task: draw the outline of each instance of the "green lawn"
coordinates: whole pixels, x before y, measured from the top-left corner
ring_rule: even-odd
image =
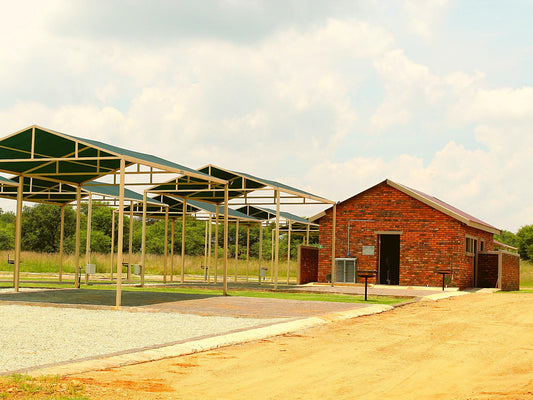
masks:
[[[358,303],[364,302],[364,296],[360,296],[337,294],[315,293],[295,293],[282,291],[260,290],[230,290],[227,295],[231,296],[269,298],[296,300]],[[187,294],[222,295],[221,289],[188,288],[184,288],[128,287],[123,287],[123,291],[140,291],[163,292],[182,293]],[[368,296],[367,303],[391,305],[401,303],[411,300],[411,297]],[[88,286],[82,285],[83,288],[102,290],[113,288],[115,286],[97,285]]]
[[[526,261],[522,260],[520,262],[520,287],[523,288],[529,288],[533,289],[533,264],[530,260]]]

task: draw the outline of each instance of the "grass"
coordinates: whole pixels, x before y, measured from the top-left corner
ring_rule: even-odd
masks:
[[[276,292],[237,291],[229,292],[229,295],[236,296],[266,298],[272,298],[292,300],[319,301],[355,303],[364,303],[364,296],[358,296],[338,294],[306,293]],[[381,304],[390,305],[402,303],[412,299],[411,297],[399,297],[377,296],[368,296],[366,303],[375,304]]]
[[[62,400],[89,400],[89,398],[84,396],[84,386],[75,382],[62,379],[58,376],[51,376],[33,377],[26,375],[15,374],[7,377],[0,377],[0,399],[11,399],[15,400],[22,399],[39,399]]]
[[[59,273],[59,253],[21,252],[21,272],[48,273]],[[249,277],[257,277],[259,272],[259,260],[251,258],[248,264],[246,260],[230,258],[228,262],[228,278],[233,279],[237,266],[237,275],[241,277],[246,276],[247,268]],[[164,270],[164,256],[155,254],[146,254],[145,267],[145,274],[162,275]],[[193,275],[203,275],[204,271],[201,266],[205,264],[204,256],[189,256],[185,255],[184,274]],[[90,262],[96,264],[97,273],[110,273],[111,254],[92,253]],[[7,263],[8,255],[12,260],[14,255],[13,251],[0,251],[0,271],[13,271],[13,266]],[[63,273],[73,273],[75,269],[75,257],[71,254],[63,254]],[[287,262],[284,258],[279,264],[279,272],[278,276],[280,280],[287,279]],[[173,258],[173,268],[174,274],[179,274],[181,270],[181,255],[175,254]],[[291,260],[290,267],[290,278],[295,281],[297,272],[297,260]],[[131,264],[140,264],[141,257],[140,253],[134,253],[131,258]],[[271,274],[271,259],[263,260],[261,267],[269,269],[267,276]],[[218,262],[218,274],[222,274],[223,260],[220,256]],[[169,275],[172,265],[172,261],[169,254],[167,261],[167,272]],[[85,254],[81,254],[80,259],[80,267],[85,266]],[[214,269],[214,256],[210,263],[212,276]],[[127,251],[124,255],[125,263],[130,259]],[[116,272],[116,254],[113,263]]]
[[[520,286],[524,288],[532,288],[533,290],[533,264],[530,260],[526,261],[522,260],[520,262]]]

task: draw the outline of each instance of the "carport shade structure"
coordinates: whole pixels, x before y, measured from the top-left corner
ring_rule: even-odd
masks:
[[[91,219],[92,201],[93,195],[97,195],[101,197],[100,201],[116,203],[120,196],[120,190],[119,186],[96,181],[92,181],[82,186],[82,190],[89,194],[88,208],[87,229],[86,263],[89,264],[90,260],[90,255]],[[129,277],[131,270],[132,242],[132,211],[131,206],[136,202],[142,202],[144,196],[125,187],[124,192],[124,201],[130,201],[130,218],[129,241],[128,272]],[[110,279],[113,280],[114,237],[115,225],[114,211],[113,210],[112,219],[111,258]],[[150,206],[157,206],[168,209],[168,205],[161,202],[155,199],[147,199]],[[125,208],[126,213],[129,208]],[[86,279],[87,282],[87,274]]]
[[[305,230],[306,234],[306,240],[309,245],[309,235],[311,227],[315,228],[319,225],[311,222],[307,219],[288,212],[280,211],[280,217],[284,218],[287,224],[288,240],[287,263],[287,285],[289,284],[290,278],[290,252],[291,236],[292,232]],[[248,205],[240,208],[237,210],[239,211],[264,221],[269,221],[276,218],[277,211],[257,206]],[[262,253],[262,239],[260,242],[260,253]],[[259,281],[260,283],[260,276]]]
[[[233,200],[232,205],[276,205],[276,231],[279,231],[281,203],[302,205],[307,204],[332,204],[336,210],[336,202],[315,195],[279,182],[254,176],[246,173],[238,172],[216,166],[210,164],[197,170],[197,171],[228,181],[223,197],[221,189],[208,187],[208,185],[197,182],[194,177],[181,177],[149,189],[150,193],[166,194],[170,195],[175,194],[182,198],[205,201],[219,205],[223,201]],[[279,234],[275,241],[275,266],[274,289],[277,289],[278,283],[279,250]],[[224,273],[224,292],[227,292],[227,234],[224,239],[225,256]],[[333,250],[335,241],[335,219],[332,228]],[[261,191],[271,191],[273,195],[263,196]],[[225,214],[225,232],[227,232],[227,218]],[[215,235],[219,237],[216,231]]]
[[[61,209],[60,238],[60,247],[59,272],[58,277],[60,283],[62,279],[63,244],[64,232],[64,209],[66,205],[76,200],[77,192],[76,186],[37,178],[23,177],[23,201],[55,205],[59,205]],[[82,186],[81,198],[89,196],[88,209],[91,210],[92,194],[101,196],[100,201],[107,202],[111,200],[115,203],[119,200],[119,186],[95,181],[92,181]],[[8,180],[3,179],[14,186],[6,185],[0,187],[0,197],[16,200],[19,177],[14,177]],[[142,195],[125,188],[125,201],[142,201]],[[90,252],[90,226],[91,218],[88,218],[88,244],[87,248]],[[160,205],[163,204],[156,200],[152,200],[148,203]]]
[[[181,283],[184,283],[184,278],[185,220],[185,215],[204,213],[208,215],[206,230],[205,261],[206,266],[211,263],[207,259],[209,253],[209,259],[211,252],[211,226],[213,214],[218,221],[218,217],[226,215],[226,207],[202,201],[194,200],[187,200],[170,195],[159,194],[152,198],[148,198],[168,205],[168,210],[164,210],[161,206],[147,205],[146,212],[143,216],[143,224],[146,224],[146,218],[166,218],[167,212],[172,220],[172,239],[171,248],[173,251],[174,226],[174,222],[178,217],[182,217],[182,225],[183,229],[182,236],[181,279]],[[255,223],[260,222],[255,218],[228,207],[227,212],[228,221],[233,220],[237,222],[242,221],[246,223]],[[133,206],[133,212],[137,215],[142,214],[143,207],[142,203],[135,203]],[[171,258],[171,280],[172,282],[173,264],[173,252]],[[215,284],[217,275],[217,268],[215,264]],[[187,209],[184,214],[184,204]],[[215,252],[215,261],[217,260],[217,256]],[[131,205],[127,210],[131,210]]]
[[[126,174],[150,176],[147,182],[135,182],[140,185],[153,185],[153,177],[159,174],[171,174],[187,176],[196,179],[214,187],[227,188],[227,181],[220,179],[155,156],[121,148],[94,140],[76,137],[34,125],[33,125],[0,139],[0,172],[11,173],[23,178],[35,178],[74,185],[76,189],[77,214],[76,219],[76,243],[75,258],[76,278],[79,274],[80,219],[81,185],[107,175],[113,175],[115,184],[118,176],[119,194],[119,214],[117,266],[116,307],[119,308],[121,304],[121,274],[124,201],[125,180]],[[17,210],[22,208],[22,193],[17,198]],[[18,274],[14,278],[14,287],[18,290]],[[18,270],[20,262],[17,258],[15,269]],[[20,240],[15,253],[20,252]],[[126,168],[133,168],[126,172]]]
[[[64,218],[65,206],[69,203],[76,200],[77,193],[75,186],[36,178],[24,177],[18,177],[16,176],[9,179],[13,182],[18,182],[21,178],[23,183],[22,188],[22,201],[26,201],[46,204],[57,205],[61,207],[60,236],[60,250],[58,278],[60,283],[62,280],[64,229]],[[18,187],[10,186],[4,186],[0,188],[0,197],[11,199],[17,201]],[[20,281],[17,279],[19,275],[18,272],[14,276],[14,286],[16,291],[18,291]]]

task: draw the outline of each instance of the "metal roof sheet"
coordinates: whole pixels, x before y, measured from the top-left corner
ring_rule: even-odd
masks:
[[[501,234],[501,231],[497,228],[461,210],[433,196],[427,194],[420,191],[395,182],[387,178],[386,180],[351,197],[341,202],[343,203],[358,196],[379,185],[386,184],[404,193],[409,196],[414,198],[435,209],[469,226],[495,234]],[[312,217],[311,220],[318,220],[327,214],[323,211]]]
[[[60,205],[70,203],[76,199],[76,188],[71,185],[35,178],[23,177],[23,200],[26,201]],[[14,186],[10,187],[6,186],[0,189],[0,197],[16,200],[17,196],[17,188]],[[13,177],[8,180],[14,183],[19,182],[19,177]]]
[[[82,190],[89,192],[100,195],[114,198],[119,199],[120,186],[118,185],[107,184],[95,181],[92,181],[82,186]],[[125,187],[124,199],[128,201],[143,202],[143,195],[133,191]],[[165,206],[166,204],[158,200],[147,197],[147,203]]]
[[[248,193],[258,189],[269,188],[291,194],[298,197],[325,203],[332,203],[332,201],[323,198],[278,182],[261,178],[249,174],[234,171],[209,164],[208,165],[198,169],[198,171],[223,180],[228,181],[228,196],[229,200],[241,197]],[[222,189],[197,180],[193,177],[180,177],[152,187],[150,191],[154,193],[159,193],[174,194],[191,199],[213,203],[220,203],[224,202],[224,193]]]
[[[73,136],[34,125],[0,139],[0,170],[5,172],[43,178],[75,184],[84,183],[113,172],[120,168],[120,158],[124,159],[127,166],[136,163],[172,173],[188,175],[211,182],[226,183],[223,180],[209,176],[198,171],[152,155],[125,149],[94,140]]]
[[[267,208],[256,206],[249,205],[238,208],[237,210],[260,219],[266,221],[276,218],[276,210],[272,210]],[[288,212],[280,211],[280,216],[286,220],[289,221],[306,225],[318,226],[314,223],[307,219]]]
[[[18,181],[14,181],[10,179],[0,176],[0,185],[15,186],[16,188],[19,184]]]
[[[202,212],[214,215],[216,214],[216,204],[189,199],[187,199],[187,214]],[[181,199],[166,195],[159,195],[151,199],[153,200],[157,199],[169,205],[169,214],[175,216],[181,216],[183,213],[183,200]],[[247,222],[260,222],[262,221],[228,207],[228,216],[232,219],[238,219]],[[148,206],[147,209],[147,217],[161,217],[165,215],[165,210],[159,207]],[[138,213],[142,213],[142,203],[136,203],[134,206],[134,212]],[[222,204],[219,207],[219,217],[223,217],[225,208]],[[129,212],[129,207],[126,207],[125,212]]]
[[[411,196],[423,201],[424,199],[426,204],[441,211],[448,211],[448,215],[449,215],[471,226],[484,230],[488,230],[493,233],[500,234],[501,232],[499,229],[465,212],[433,196],[427,194],[420,191],[392,181],[387,179],[387,184],[396,188]]]

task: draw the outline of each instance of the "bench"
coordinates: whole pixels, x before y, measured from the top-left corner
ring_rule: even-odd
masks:
[[[15,264],[15,260],[10,258],[9,253],[7,256],[7,263],[11,265],[14,265]],[[23,261],[19,261],[20,264]]]

